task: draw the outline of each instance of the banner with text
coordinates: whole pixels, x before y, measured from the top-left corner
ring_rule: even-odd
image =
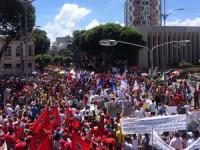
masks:
[[[198,138],[195,142],[185,149],[183,150],[193,150],[200,149],[200,138]]]
[[[149,144],[152,145],[153,145],[153,147],[157,148],[159,150],[176,150],[170,146],[160,138],[158,134],[154,131],[153,132],[153,143],[152,141],[152,137],[150,140]]]
[[[146,118],[140,119],[132,118],[122,119],[120,120],[122,132],[124,135],[131,134],[139,134],[148,133],[152,133],[152,130],[155,130],[155,132],[160,133],[164,132],[181,130],[185,130],[187,129],[186,116],[187,115],[173,115],[171,116],[161,116]]]

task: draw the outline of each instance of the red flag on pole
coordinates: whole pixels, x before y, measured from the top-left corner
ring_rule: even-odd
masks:
[[[57,108],[52,108],[50,112],[49,113],[50,123],[51,125],[51,129],[55,129],[57,127],[61,126],[61,121],[59,113]]]
[[[102,115],[101,114],[100,119],[97,132],[96,131],[96,136],[103,136],[104,134],[104,116]]]
[[[40,129],[50,130],[50,124],[49,113],[48,109],[45,109],[45,111],[43,111],[43,113],[39,116],[37,120],[34,121],[33,126],[33,132],[35,133],[39,132]]]
[[[29,149],[32,150],[53,150],[53,147],[52,142],[47,134],[45,134],[45,132],[43,130],[39,130],[39,132],[37,132],[35,136],[33,136],[30,142]]]
[[[82,138],[78,136],[76,132],[73,136],[72,141],[72,150],[90,150],[90,144],[85,141],[82,139],[80,139]]]

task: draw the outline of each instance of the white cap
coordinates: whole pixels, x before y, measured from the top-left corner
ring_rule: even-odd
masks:
[[[191,137],[193,136],[193,133],[191,132],[186,133]]]

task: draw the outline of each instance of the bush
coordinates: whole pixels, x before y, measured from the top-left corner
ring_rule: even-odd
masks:
[[[185,61],[181,61],[179,64],[179,67],[184,68],[194,67],[194,65],[190,63]]]

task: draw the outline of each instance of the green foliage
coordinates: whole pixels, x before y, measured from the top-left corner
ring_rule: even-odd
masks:
[[[139,48],[127,45],[121,44],[116,45],[118,46],[112,47],[104,47],[99,45],[99,41],[103,39],[111,39],[124,41],[144,45],[145,41],[143,39],[143,35],[138,32],[135,29],[127,27],[122,27],[122,26],[118,24],[109,23],[104,25],[100,25],[89,30],[76,31],[73,33],[74,39],[74,40],[73,44],[78,47],[81,51],[83,51],[87,53],[89,59],[94,56],[97,57],[101,55],[101,53],[106,53],[106,56],[108,56],[111,63],[113,59],[122,59],[129,60],[129,64],[133,64],[135,63],[133,58],[135,58],[132,56],[137,56]]]
[[[53,62],[58,65],[59,63],[59,65],[63,65],[63,66],[67,64],[69,64],[72,59],[73,55],[72,51],[68,49],[63,49],[62,51],[61,49],[59,55],[54,56],[53,58]]]
[[[4,44],[1,48],[0,53],[0,60],[4,52],[13,38],[19,38],[20,32],[20,21],[21,23],[21,33],[24,34],[25,32],[25,7],[24,3],[19,0],[0,0],[0,35],[6,35],[5,43]],[[31,3],[29,4],[28,2],[27,7],[27,27],[28,25],[27,31],[30,33],[35,25],[35,9]]]
[[[40,54],[35,56],[35,61],[38,67],[38,68],[42,69],[46,66],[51,63],[53,59],[51,55],[45,54]]]
[[[20,16],[21,14],[21,19],[22,33],[25,33],[25,7],[24,3],[19,0],[0,0],[0,35],[8,35],[14,37],[19,33],[20,27]],[[27,14],[28,30],[30,33],[35,25],[35,9],[32,4],[29,4],[28,2],[27,9]]]
[[[72,59],[73,54],[71,50],[67,49],[64,49],[60,50],[59,56],[60,55],[62,55],[64,57],[71,57]]]
[[[181,61],[179,64],[179,67],[184,68],[190,67],[194,67],[194,65],[190,63],[185,61]]]
[[[50,39],[48,38],[45,30],[43,30],[36,28],[36,30],[35,28],[33,32],[35,39],[35,55],[46,53],[48,51],[50,44]]]

